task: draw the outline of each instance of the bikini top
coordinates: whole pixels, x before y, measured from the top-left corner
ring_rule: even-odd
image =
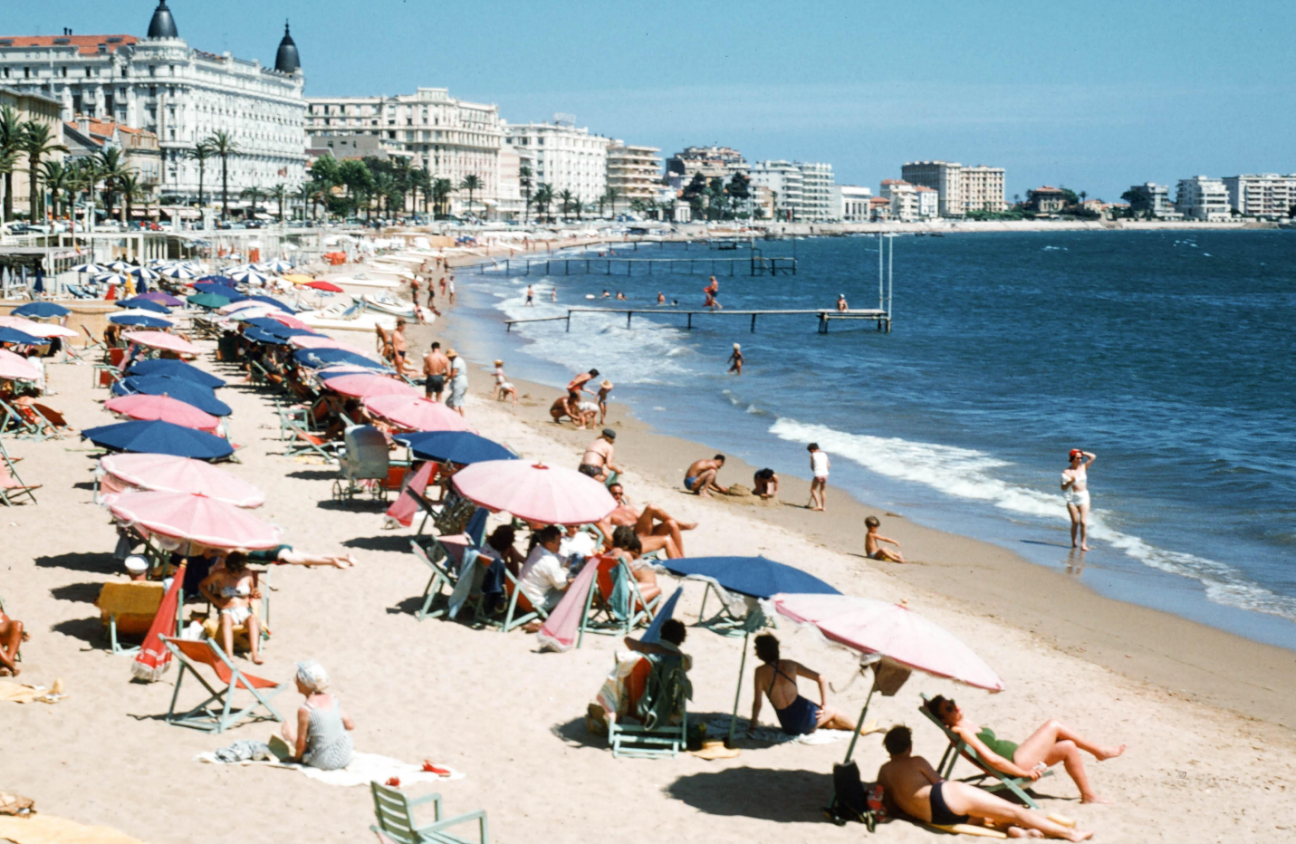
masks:
[[[225,598],[236,598],[234,597],[245,598],[250,596],[250,587],[245,583],[241,583],[235,586],[226,586],[221,589],[221,595]]]

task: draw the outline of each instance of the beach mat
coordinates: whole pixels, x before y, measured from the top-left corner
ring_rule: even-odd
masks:
[[[412,764],[381,755],[355,752],[351,764],[343,769],[328,771],[294,763],[286,763],[274,760],[250,760],[223,764],[214,754],[209,752],[197,755],[197,761],[221,765],[259,765],[299,771],[312,779],[329,785],[345,787],[356,786],[368,786],[370,782],[385,783],[394,778],[399,780],[402,786],[407,784],[463,779],[466,775],[447,766],[439,766],[449,774],[439,774],[423,770],[421,764]]]
[[[56,680],[52,689],[47,689],[42,686],[34,686],[7,679],[0,679],[0,701],[24,704],[33,702],[56,703],[66,697],[61,680]]]
[[[70,820],[42,814],[37,814],[25,817],[14,817],[0,816],[0,841],[7,841],[16,844],[144,844],[140,840],[108,827],[83,825]]]
[[[846,731],[830,730],[819,730],[807,735],[794,736],[786,734],[779,729],[767,727],[758,727],[754,732],[749,734],[746,727],[746,719],[740,719],[734,741],[745,741],[760,744],[782,744],[792,742],[808,745],[818,745],[834,743],[850,737],[850,733]],[[728,736],[731,715],[719,715],[706,720],[707,732],[709,736]],[[871,719],[861,732],[862,736],[878,731],[876,719]]]

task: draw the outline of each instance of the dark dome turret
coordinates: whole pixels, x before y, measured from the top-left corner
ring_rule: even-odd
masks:
[[[159,4],[153,14],[146,36],[151,39],[160,38],[179,38],[178,32],[173,18],[165,0],[159,0]]]
[[[298,51],[289,31],[289,26],[286,21],[284,35],[279,45],[276,57],[275,70],[292,75],[300,70],[300,59]]]

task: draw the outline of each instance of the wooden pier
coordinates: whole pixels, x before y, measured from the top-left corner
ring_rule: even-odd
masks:
[[[490,264],[477,265],[478,272],[501,271],[506,274],[512,274],[514,264],[518,265],[518,275],[529,276],[534,269],[543,276],[582,274],[625,275],[721,275],[734,276],[744,267],[750,276],[768,275],[797,275],[797,258],[793,256],[764,256],[755,248],[749,257],[733,258],[708,257],[668,258],[591,257],[587,256],[562,257],[510,258]],[[636,273],[636,266],[647,270]]]
[[[814,315],[818,321],[818,333],[827,335],[830,322],[837,320],[848,321],[859,320],[874,321],[878,331],[891,332],[891,320],[888,313],[881,309],[854,309],[843,311],[832,309],[741,310],[712,309],[694,310],[682,310],[666,307],[633,309],[578,307],[567,309],[566,316],[556,316],[505,320],[507,332],[516,324],[539,322],[566,321],[566,331],[570,332],[573,314],[585,313],[626,314],[626,328],[630,328],[634,314],[659,316],[670,315],[686,315],[686,330],[692,330],[694,316],[750,316],[750,332],[755,333],[758,316],[771,316]]]

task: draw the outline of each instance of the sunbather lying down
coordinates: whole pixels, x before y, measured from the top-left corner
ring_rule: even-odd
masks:
[[[1080,751],[1088,752],[1100,762],[1119,756],[1125,751],[1125,745],[1100,747],[1056,720],[1050,719],[1020,745],[997,737],[990,728],[974,726],[952,699],[937,696],[926,703],[928,710],[973,749],[995,770],[1018,777],[1039,778],[1043,769],[1061,763],[1080,791],[1082,804],[1111,802],[1101,798],[1092,790]]]
[[[1000,829],[1015,838],[1034,838],[1049,837],[1081,842],[1093,836],[1093,832],[1084,832],[1059,824],[1039,813],[1014,804],[966,783],[942,780],[925,758],[912,756],[911,731],[899,725],[885,734],[884,745],[891,759],[878,770],[878,782],[883,788],[884,802],[889,811],[902,813],[923,822],[939,826],[949,826],[974,822]]]
[[[263,551],[248,552],[247,557],[250,562],[311,566],[331,566],[342,568],[354,566],[357,562],[354,556],[350,554],[340,555],[320,555],[297,551],[290,545],[282,544],[274,548]]]

